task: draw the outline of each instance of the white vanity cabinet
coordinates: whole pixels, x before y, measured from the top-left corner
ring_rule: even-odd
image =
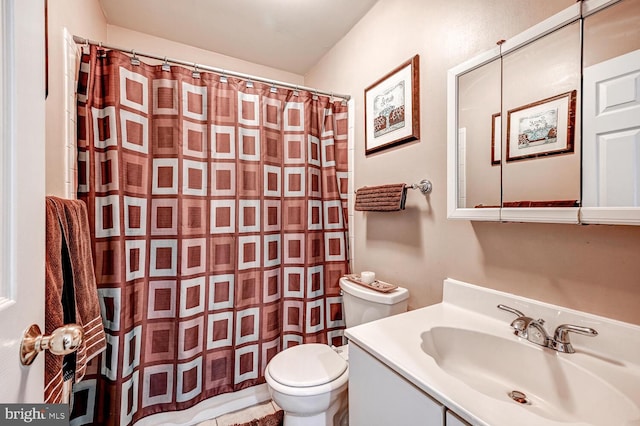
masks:
[[[445,426],[471,426],[471,424],[462,419],[450,410],[447,410],[445,416]]]
[[[351,341],[349,348],[349,424],[357,426],[361,425],[374,426],[401,425],[406,426],[462,426],[469,425],[450,412],[445,407],[430,396],[355,344]]]

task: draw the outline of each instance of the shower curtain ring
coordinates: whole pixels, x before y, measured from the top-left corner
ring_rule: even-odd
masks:
[[[103,45],[101,41],[98,44],[98,51],[97,51],[99,59],[100,58],[104,58],[106,57],[106,53],[104,49],[103,50]]]
[[[135,50],[136,49],[132,49],[132,53],[131,64],[136,66],[140,65],[140,61],[137,56]]]
[[[161,67],[162,71],[166,71],[167,72],[171,70],[171,68],[169,64],[166,55],[163,60],[163,63]]]

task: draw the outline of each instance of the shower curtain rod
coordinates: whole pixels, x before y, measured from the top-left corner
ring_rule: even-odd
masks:
[[[169,62],[185,66],[190,66],[205,71],[209,71],[220,75],[236,77],[252,81],[256,81],[280,87],[311,92],[315,94],[324,95],[343,99],[347,101],[350,100],[351,96],[329,92],[307,87],[251,75],[196,63],[140,52],[136,50],[123,48],[94,41],[74,35],[73,39],[76,44],[85,45],[89,44],[99,46],[106,49],[120,51],[137,56],[141,56],[165,62]]]

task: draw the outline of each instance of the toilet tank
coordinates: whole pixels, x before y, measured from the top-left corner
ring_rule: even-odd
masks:
[[[347,328],[355,326],[386,317],[407,311],[409,293],[407,289],[400,287],[388,293],[384,293],[369,289],[361,285],[354,283],[343,277],[340,280],[340,287],[343,292],[343,299],[345,322]]]

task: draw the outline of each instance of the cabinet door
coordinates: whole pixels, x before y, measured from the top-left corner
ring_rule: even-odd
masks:
[[[353,425],[382,426],[394,425],[413,426],[442,426],[444,419],[444,407],[415,386],[352,342],[349,342],[349,422]]]
[[[445,426],[470,426],[472,425],[459,417],[454,413],[448,410],[447,409],[445,416]]]

